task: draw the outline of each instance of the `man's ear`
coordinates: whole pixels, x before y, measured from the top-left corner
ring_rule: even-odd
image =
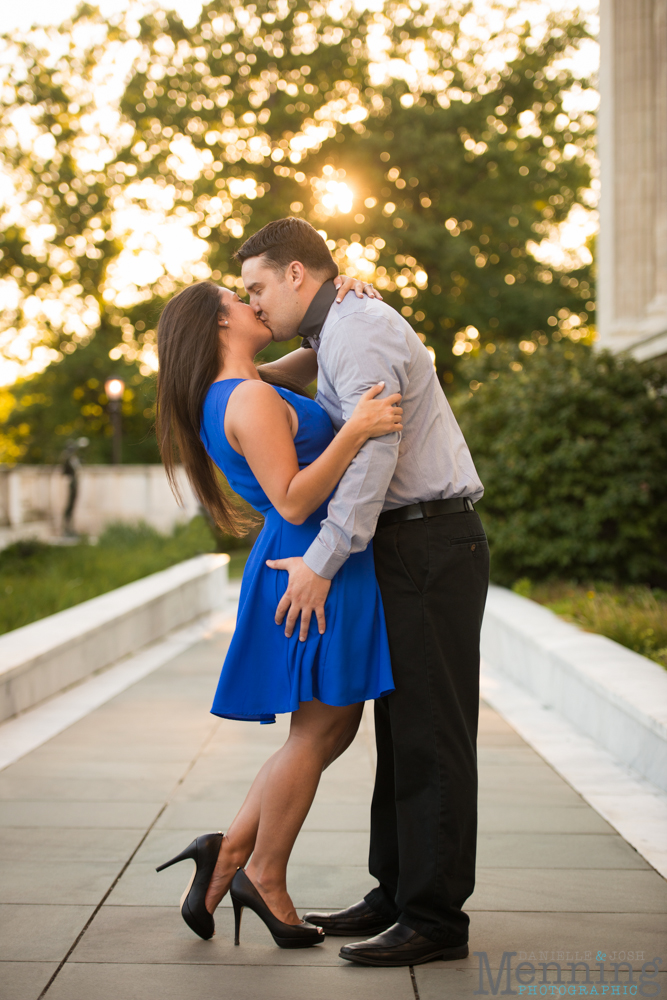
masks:
[[[288,267],[286,271],[286,279],[291,285],[294,290],[298,292],[302,287],[306,274],[304,266],[300,261],[293,261]]]

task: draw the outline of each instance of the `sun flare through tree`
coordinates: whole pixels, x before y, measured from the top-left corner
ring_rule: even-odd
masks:
[[[163,301],[185,283],[208,277],[243,292],[233,253],[243,239],[273,218],[290,214],[309,219],[326,239],[341,270],[374,282],[430,346],[444,383],[456,381],[459,359],[513,341],[529,354],[552,339],[591,340],[593,303],[590,244],[595,227],[594,122],[595,92],[572,68],[571,54],[590,40],[581,17],[552,13],[536,26],[526,19],[520,2],[511,18],[505,5],[490,2],[484,13],[464,1],[443,4],[389,2],[361,12],[352,5],[267,0],[253,4],[226,2],[205,5],[198,23],[187,28],[174,13],[138,5],[109,21],[85,5],[69,23],[4,40],[0,64],[5,121],[0,135],[0,253],[0,346],[5,384],[20,378],[0,403],[9,412],[2,448],[13,459],[51,461],[67,435],[83,433],[109,441],[103,393],[86,385],[116,366],[128,375],[127,418],[136,422],[136,439],[146,439],[150,410],[150,378],[156,367],[155,324]],[[60,409],[55,432],[37,427],[31,414],[38,389]],[[85,351],[98,371],[82,381]],[[128,452],[145,461],[152,443]]]

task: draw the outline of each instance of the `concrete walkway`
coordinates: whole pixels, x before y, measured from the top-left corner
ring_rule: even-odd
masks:
[[[358,968],[338,959],[341,939],[329,938],[321,947],[293,952],[279,950],[252,912],[244,913],[241,947],[232,946],[232,907],[223,904],[216,913],[217,933],[212,942],[201,942],[182,923],[177,903],[190,874],[186,863],[156,875],[155,865],[171,857],[199,833],[226,828],[258,767],[285,738],[286,722],[264,727],[216,720],[207,713],[229,635],[220,632],[179,655],[0,773],[0,995],[5,1000],[219,1000],[376,1000],[429,1000],[472,995],[479,987],[479,952],[487,952],[490,971],[499,969],[503,952],[517,952],[517,958],[560,961],[570,983],[568,962],[589,952],[592,969],[599,951],[619,962],[633,951],[635,968],[665,951],[667,898],[666,882],[491,709],[482,705],[480,744],[481,793],[478,886],[468,906],[471,917],[471,957],[465,961],[395,970]],[[373,885],[367,873],[368,814],[373,772],[372,735],[368,718],[350,751],[325,774],[315,803],[294,851],[288,885],[298,908],[339,908],[356,900]]]

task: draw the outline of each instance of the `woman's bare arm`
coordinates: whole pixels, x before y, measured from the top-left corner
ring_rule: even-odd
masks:
[[[396,394],[377,400],[371,397],[382,391],[383,383],[366,392],[352,415],[328,447],[312,464],[300,471],[293,439],[292,419],[286,402],[273,387],[258,380],[247,380],[239,385],[230,396],[225,419],[225,433],[231,445],[244,456],[266,495],[284,519],[294,524],[300,524],[326,500],[359,450],[369,438],[402,431],[400,395]]]

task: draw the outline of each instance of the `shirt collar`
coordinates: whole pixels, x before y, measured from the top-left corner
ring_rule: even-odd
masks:
[[[328,279],[318,290],[307,309],[297,333],[306,340],[318,339],[322,328],[337,294],[337,290],[332,279]]]

